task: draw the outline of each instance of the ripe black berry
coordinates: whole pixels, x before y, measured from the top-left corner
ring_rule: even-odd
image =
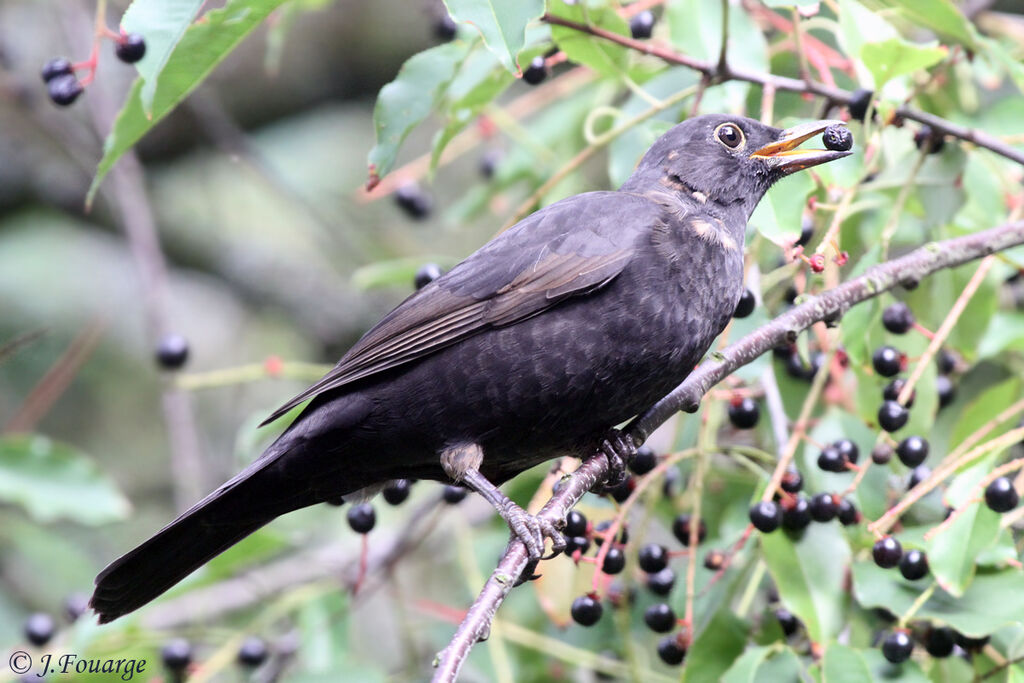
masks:
[[[754,311],[756,304],[755,298],[751,290],[745,288],[737,304],[737,306],[733,314],[735,318],[744,318],[749,316]]]
[[[176,672],[184,671],[192,660],[192,648],[188,641],[182,638],[174,638],[164,644],[161,650],[161,657],[164,664],[169,670]]]
[[[156,360],[161,367],[168,370],[174,370],[183,366],[188,359],[189,351],[188,341],[180,334],[171,333],[164,335],[160,340],[156,352]]]
[[[676,615],[670,606],[664,603],[659,603],[648,607],[644,614],[644,621],[649,628],[658,633],[666,633],[672,630],[675,626],[677,622]]]
[[[925,648],[929,655],[938,658],[945,658],[952,654],[955,643],[955,634],[952,629],[945,627],[938,627],[929,629],[925,639]]]
[[[624,503],[630,496],[635,489],[636,485],[635,477],[628,476],[616,486],[606,492],[618,503]]]
[[[920,465],[912,469],[909,479],[908,478],[907,491],[913,488],[923,481],[927,479],[931,476],[932,472],[930,468],[924,465]]]
[[[586,517],[581,513],[575,510],[571,510],[567,515],[565,527],[563,531],[566,536],[586,536],[588,523]]]
[[[649,573],[657,573],[666,567],[668,563],[669,557],[667,549],[661,545],[652,543],[642,547],[638,555],[638,562],[642,571]]]
[[[600,619],[603,612],[603,608],[600,602],[590,595],[584,595],[575,599],[571,607],[571,615],[574,621],[583,626],[591,626],[597,623]]]
[[[581,555],[586,554],[590,547],[590,541],[585,535],[573,536],[565,535],[566,547],[564,551],[566,555],[571,557],[578,549]]]
[[[947,349],[940,349],[936,357],[936,361],[939,374],[943,375],[947,375],[955,371],[957,359],[955,355]]]
[[[691,515],[683,513],[675,518],[672,529],[673,533],[682,545],[689,546],[690,540],[690,527]],[[698,544],[703,542],[707,535],[707,527],[705,521],[701,518],[698,531]]]
[[[883,312],[882,317],[883,326],[889,331],[896,334],[904,334],[912,327],[915,322],[915,318],[906,303],[901,302],[896,302],[887,307]]]
[[[834,495],[826,492],[816,494],[811,500],[809,511],[814,521],[821,522],[828,522],[835,518],[838,512],[839,506]]]
[[[910,658],[913,648],[913,643],[909,635],[903,631],[895,631],[887,636],[883,642],[882,647],[882,652],[885,658],[890,662],[896,664],[902,663]]]
[[[460,486],[452,485],[445,485],[442,496],[444,501],[449,504],[457,504],[464,500],[468,494],[468,490]]]
[[[778,504],[771,501],[761,501],[750,508],[749,517],[752,524],[760,531],[764,533],[769,533],[774,531],[780,526],[782,519],[782,512]]]
[[[998,513],[1004,513],[1013,509],[1019,504],[1020,498],[1010,479],[1006,477],[999,477],[991,482],[985,489],[984,497],[987,506],[994,511]]]
[[[873,559],[878,566],[885,569],[889,569],[897,566],[902,556],[902,548],[898,541],[891,536],[887,536],[877,541],[874,545],[872,551]]]
[[[873,94],[872,90],[862,89],[857,89],[852,92],[848,108],[851,118],[863,122],[869,108]]]
[[[502,150],[495,148],[490,148],[483,153],[478,164],[478,169],[480,173],[484,178],[489,180],[493,178],[502,159],[503,155]]]
[[[833,445],[847,462],[855,464],[859,461],[859,449],[855,443],[849,439],[838,439]]]
[[[594,541],[599,548],[604,542],[605,533],[612,526],[612,520],[606,520],[597,524],[594,528]],[[628,529],[624,524],[620,528],[619,536],[617,540],[619,544],[624,544],[628,543],[629,537]]]
[[[848,498],[843,498],[839,504],[837,516],[840,522],[844,526],[850,526],[858,524],[861,519],[861,515],[853,503]]]
[[[944,137],[941,133],[937,133],[930,127],[925,125],[915,132],[913,139],[916,147],[920,150],[925,151],[930,154],[937,154],[943,150],[945,142]]]
[[[118,38],[115,44],[115,52],[118,59],[126,63],[134,63],[139,61],[144,57],[146,50],[146,44],[144,38],[140,34],[134,33],[129,33]]]
[[[601,571],[606,574],[612,575],[620,573],[624,569],[626,562],[625,555],[621,549],[612,546],[608,551],[601,567]]]
[[[748,397],[731,403],[728,408],[728,416],[733,426],[739,429],[748,429],[753,427],[757,424],[760,412],[758,404],[752,399]]]
[[[65,58],[61,57],[57,57],[49,60],[44,65],[41,71],[41,75],[44,82],[48,82],[59,76],[72,75],[73,71],[71,62]]]
[[[886,386],[883,390],[883,400],[897,401],[900,393],[905,385],[907,380],[900,378],[893,378]],[[908,408],[912,407],[916,396],[916,389],[913,389],[905,405]]]
[[[812,520],[810,512],[810,505],[808,501],[805,497],[799,497],[791,504],[787,505],[783,505],[782,520],[782,524],[783,528],[789,531],[801,531],[807,527]]]
[[[630,21],[630,28],[631,34],[634,39],[646,39],[651,37],[656,20],[654,14],[649,10],[645,10],[635,15]]]
[[[936,377],[936,391],[938,398],[939,408],[943,408],[949,405],[955,398],[955,388],[951,379],[945,375],[940,375]]]
[[[806,246],[814,236],[814,224],[813,220],[810,216],[806,216],[802,219],[801,228],[801,232],[800,236],[796,242],[796,246]]]
[[[437,264],[433,263],[428,263],[421,266],[414,275],[414,285],[416,290],[421,289],[428,284],[441,276],[443,272]]]
[[[677,635],[669,635],[662,639],[657,646],[657,652],[660,659],[665,663],[671,666],[676,666],[682,663],[686,654],[686,648],[681,645]]]
[[[853,138],[852,134],[845,126],[839,125],[830,125],[824,131],[822,137],[822,141],[826,149],[836,151],[847,151],[851,149],[853,145]]]
[[[893,448],[886,443],[882,442],[875,446],[872,451],[872,460],[875,464],[882,465],[889,463],[893,454]]]
[[[399,505],[407,499],[411,490],[411,482],[407,479],[399,479],[390,481],[382,491],[382,495],[386,502],[391,505]]]
[[[448,13],[444,12],[439,15],[434,24],[433,29],[434,35],[443,42],[447,42],[452,40],[456,37],[457,31],[457,25]]]
[[[838,473],[845,472],[847,469],[846,465],[847,461],[843,456],[839,449],[833,444],[823,449],[817,460],[818,467],[824,471]]]
[[[902,463],[908,467],[913,468],[923,463],[927,457],[929,452],[929,444],[924,438],[915,435],[907,437],[898,443],[896,453]]]
[[[878,422],[880,427],[887,432],[894,432],[900,429],[907,423],[909,416],[907,409],[895,401],[887,401],[883,402],[878,412]]]
[[[674,586],[676,576],[674,571],[670,568],[666,568],[655,574],[647,575],[646,584],[649,590],[656,595],[665,596],[669,594]]]
[[[237,655],[237,659],[240,665],[254,668],[260,666],[266,659],[268,655],[268,650],[266,642],[262,638],[255,636],[249,636],[242,642]]]
[[[375,524],[375,512],[372,506],[368,502],[351,506],[347,513],[347,520],[353,531],[361,534],[365,534],[372,530]]]
[[[413,182],[409,182],[401,186],[395,191],[394,200],[399,207],[410,217],[417,220],[425,219],[430,213],[432,206],[432,202],[429,196],[421,189],[419,185]]]
[[[523,70],[523,80],[530,85],[537,85],[544,81],[548,74],[545,58],[542,56],[536,56],[531,61],[527,69]]]
[[[657,457],[653,450],[647,446],[641,446],[630,460],[628,464],[629,469],[636,475],[641,476],[653,470],[657,463]]]
[[[30,643],[38,647],[43,646],[52,639],[56,631],[56,625],[54,620],[49,614],[43,613],[33,613],[28,618],[25,623],[23,628],[24,634]]]
[[[872,359],[873,367],[878,374],[884,377],[891,377],[899,373],[902,368],[903,354],[892,346],[882,346],[873,353]]]
[[[775,616],[779,623],[784,635],[788,637],[794,635],[797,631],[799,627],[799,621],[795,615],[785,608],[780,608],[775,611]]]
[[[47,90],[51,101],[60,106],[67,106],[73,103],[83,91],[83,87],[77,78],[72,74],[56,76],[47,82]]]
[[[803,478],[801,474],[798,470],[793,469],[788,471],[784,474],[780,484],[780,488],[787,493],[795,494],[802,490],[803,486]]]
[[[922,578],[928,574],[929,566],[926,554],[919,550],[914,549],[906,552],[900,560],[899,565],[900,571],[904,578],[911,580],[917,580]]]

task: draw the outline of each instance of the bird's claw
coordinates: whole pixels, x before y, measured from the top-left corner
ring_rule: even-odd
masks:
[[[563,551],[566,546],[566,541],[556,524],[544,518],[530,514],[517,505],[509,501],[509,505],[502,511],[502,515],[510,527],[512,535],[522,541],[526,548],[529,559],[533,562],[542,559],[549,559]],[[552,542],[552,554],[544,556],[544,538],[550,538]]]
[[[606,457],[608,461],[608,473],[605,483],[606,489],[612,489],[619,485],[625,480],[627,463],[636,455],[637,447],[632,437],[618,429],[613,429],[601,443],[600,450]]]

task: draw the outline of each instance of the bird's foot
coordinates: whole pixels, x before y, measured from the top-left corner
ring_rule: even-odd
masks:
[[[636,455],[637,446],[632,437],[618,429],[612,429],[602,441],[599,448],[600,452],[606,456],[609,465],[607,477],[604,482],[604,491],[612,489],[621,484],[626,478],[626,471],[627,463]]]
[[[555,523],[536,515],[531,515],[512,501],[508,499],[498,511],[510,528],[512,536],[522,541],[526,547],[528,556],[532,562],[542,559],[550,559],[565,550],[566,541],[560,530]],[[544,556],[545,538],[550,538],[552,542],[552,554]]]

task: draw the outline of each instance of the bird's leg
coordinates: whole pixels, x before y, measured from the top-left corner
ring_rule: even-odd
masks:
[[[441,461],[443,469],[454,481],[461,481],[488,501],[508,524],[513,535],[519,538],[526,547],[529,558],[534,561],[541,559],[544,553],[544,537],[552,539],[552,556],[561,552],[566,546],[565,539],[554,523],[534,515],[531,515],[510,499],[480,473],[479,467],[482,462],[482,451],[477,443],[447,449],[441,453]]]
[[[613,428],[601,442],[599,450],[606,456],[609,465],[608,474],[604,484],[606,490],[614,488],[623,482],[626,477],[626,467],[629,461],[636,455],[637,446],[631,435]]]

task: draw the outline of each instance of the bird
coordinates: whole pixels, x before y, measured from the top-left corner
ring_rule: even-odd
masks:
[[[99,572],[90,605],[104,624],[144,606],[215,556],[280,515],[321,502],[363,500],[395,479],[424,479],[464,485],[490,501],[535,561],[543,554],[546,537],[555,551],[565,543],[555,525],[527,513],[497,487],[526,469],[560,456],[584,457],[600,449],[619,473],[637,445],[614,428],[662,398],[690,373],[731,318],[743,289],[743,247],[748,219],[767,190],[785,175],[850,155],[851,151],[797,148],[802,142],[841,122],[821,119],[782,130],[739,115],[709,114],[685,119],[655,141],[619,190],[582,193],[544,207],[498,235],[446,273],[408,297],[363,336],[324,377],[270,415],[267,424],[309,401],[295,419],[255,461],[155,534]]]

